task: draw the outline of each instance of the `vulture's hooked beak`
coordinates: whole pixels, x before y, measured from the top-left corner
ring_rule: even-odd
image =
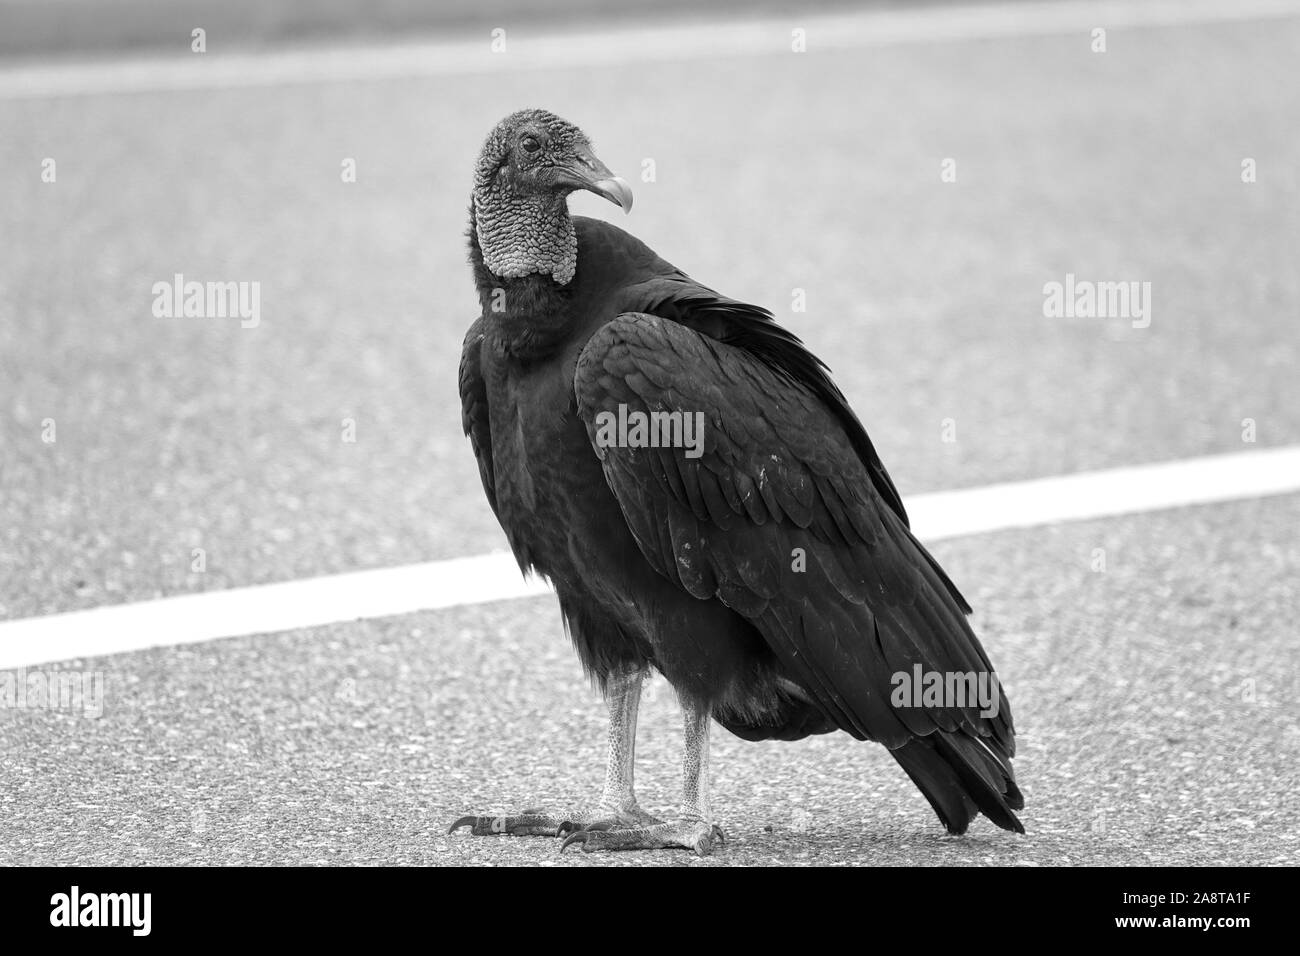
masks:
[[[633,195],[629,184],[619,176],[612,176],[596,181],[587,187],[591,191],[620,206],[625,213],[630,213],[633,203]]]
[[[590,150],[583,149],[578,152],[574,162],[565,168],[565,172],[572,177],[572,185],[594,193],[621,207],[625,213],[630,213],[633,203],[633,195],[629,185],[623,178],[614,175]]]

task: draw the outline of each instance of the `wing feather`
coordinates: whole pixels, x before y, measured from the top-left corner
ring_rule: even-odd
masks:
[[[481,480],[486,496],[494,513],[498,510],[495,482],[487,391],[481,368],[481,349],[484,336],[483,321],[480,317],[469,329],[464,341],[459,369],[459,389],[462,406],[462,426],[470,441],[472,450],[477,462]]]
[[[913,535],[839,415],[816,389],[747,350],[658,315],[626,312],[596,331],[578,358],[574,383],[578,409],[595,446],[598,413],[666,411],[704,415],[703,456],[689,459],[681,449],[598,447],[606,479],[645,558],[695,598],[718,598],[752,622],[791,675],[843,730],[897,748],[936,731],[959,732],[990,743],[987,753],[1008,771],[1015,740],[1009,706],[1002,700],[996,716],[982,716],[977,706],[893,707],[890,702],[893,675],[920,665],[925,672],[993,672],[967,620],[965,602]],[[797,571],[795,557],[802,550],[807,566]]]

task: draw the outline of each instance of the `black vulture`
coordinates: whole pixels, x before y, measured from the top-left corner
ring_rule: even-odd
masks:
[[[1014,730],[1008,701],[961,693],[977,680],[996,682],[991,664],[967,620],[971,607],[910,529],[904,506],[868,435],[821,362],[763,308],[727,298],[687,276],[634,237],[603,221],[569,215],[567,196],[587,189],[630,211],[631,189],[598,159],[583,131],[545,110],[510,114],[490,132],[476,165],[468,231],[471,264],[482,310],[465,338],[459,376],[464,421],[488,500],[521,567],[550,579],[581,664],[606,695],[610,718],[607,774],[600,802],[587,811],[525,810],[515,815],[462,817],[473,834],[557,835],[586,849],[682,847],[707,855],[723,837],[708,803],[708,739],[712,720],[744,740],[793,740],[837,730],[886,745],[951,833],[963,833],[978,812],[1005,829],[1024,832],[1013,811],[1024,806],[1013,774]],[[635,733],[641,683],[653,667],[677,692],[685,717],[684,799],[679,815],[663,823],[639,807],[632,788]],[[928,689],[902,690],[914,676]]]

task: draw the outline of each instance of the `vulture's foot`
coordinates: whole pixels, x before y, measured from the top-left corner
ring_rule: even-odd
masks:
[[[674,848],[691,850],[702,857],[712,853],[715,842],[720,846],[725,843],[725,836],[720,826],[701,820],[676,823],[662,823],[631,829],[611,829],[589,828],[570,833],[561,845],[561,853],[572,844],[579,844],[584,852],[603,850],[636,850]]]
[[[612,812],[601,809],[589,814],[578,814],[565,821],[558,835],[562,836],[576,832],[593,831],[612,831],[631,830],[663,825],[664,822],[637,806]]]
[[[448,830],[449,834],[464,826],[469,827],[471,834],[477,836],[501,835],[558,837],[589,830],[603,831],[662,825],[660,821],[637,806],[616,811],[600,809],[562,814],[551,814],[541,810],[525,810],[517,815],[485,816],[465,816],[456,820]]]

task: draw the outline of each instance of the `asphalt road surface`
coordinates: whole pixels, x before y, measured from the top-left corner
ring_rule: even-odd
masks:
[[[462,243],[471,163],[483,135],[502,114],[544,105],[584,126],[605,163],[632,181],[638,205],[620,224],[723,293],[767,305],[830,363],[905,494],[1242,449],[1243,418],[1255,421],[1258,446],[1300,443],[1298,387],[1300,87],[1294,80],[1300,20],[1114,31],[1100,56],[1082,36],[1033,37],[567,71],[0,102],[0,206],[6,218],[0,280],[0,619],[467,554],[503,547],[461,432],[454,374],[462,335],[477,309]],[[583,679],[550,598],[506,603],[71,662],[62,668],[104,674],[103,716],[36,708],[0,712],[0,863],[1070,864],[1297,863],[1300,772],[1297,497],[1289,496],[952,540],[934,550],[976,607],[975,622],[1016,709],[1027,835],[1005,834],[981,819],[964,839],[949,837],[885,750],[838,735],[792,744],[751,744],[714,734],[715,808],[730,840],[707,861],[679,852],[560,855],[551,840],[445,836],[459,814],[574,805],[595,798],[603,771],[604,710]],[[191,278],[262,282],[262,323],[153,317],[151,285],[180,272]],[[680,735],[671,689],[656,681],[642,713],[637,788],[647,809],[670,814],[679,788]],[[1152,282],[1153,321],[1043,318],[1043,287],[1066,276]],[[609,216],[594,196],[574,198],[576,212]],[[1257,160],[1258,182],[1240,181],[1244,157]],[[941,161],[956,159],[957,182],[940,182]],[[357,160],[358,182],[340,181],[344,159]],[[40,181],[44,158],[57,160],[57,182]],[[343,418],[356,420],[356,443],[340,441]],[[190,571],[194,547],[206,550],[207,572]],[[807,312],[791,312],[794,289],[806,290]]]

